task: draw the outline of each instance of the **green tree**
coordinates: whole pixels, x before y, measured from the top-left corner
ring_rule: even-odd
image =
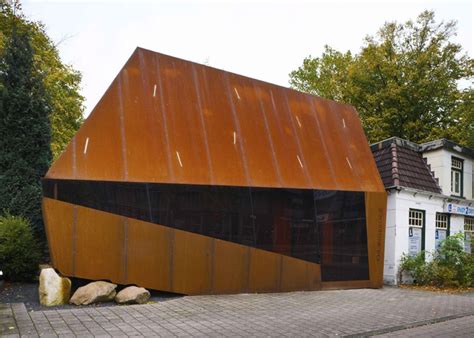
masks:
[[[12,32],[11,37],[6,41],[4,54],[0,60],[0,136],[0,209],[7,211],[12,214],[25,216],[31,223],[33,229],[42,235],[41,198],[42,194],[40,179],[46,172],[51,162],[51,152],[50,147],[51,135],[49,117],[51,107],[43,83],[43,75],[34,66],[34,51],[31,44],[28,28],[20,24],[20,20],[14,15],[11,19]]]
[[[348,102],[351,99],[348,95],[349,91],[347,87],[350,82],[349,77],[349,70],[354,58],[349,51],[344,54],[333,49],[326,45],[323,54],[319,57],[314,58],[310,56],[303,61],[303,66],[290,74],[290,82],[293,88],[315,95],[321,96],[332,100]]]
[[[474,61],[462,52],[461,46],[450,41],[456,30],[456,22],[436,23],[434,13],[426,10],[418,16],[417,20],[399,24],[395,22],[385,24],[376,35],[367,37],[360,53],[352,56],[349,51],[344,54],[327,47],[321,57],[305,59],[302,66],[290,73],[290,83],[293,88],[354,105],[359,113],[365,130],[370,142],[375,142],[393,136],[405,138],[415,142],[422,142],[443,137],[451,139],[462,144],[473,146],[473,115],[472,86],[460,90],[460,81],[472,81]]]
[[[4,0],[0,0],[0,57],[4,56],[7,42],[11,39],[14,21],[18,29],[23,29],[29,37],[32,48],[34,52],[33,67],[37,72],[42,74],[44,89],[51,107],[49,117],[51,124],[51,149],[54,160],[58,157],[83,122],[83,104],[84,98],[79,94],[80,90],[81,74],[68,65],[64,64],[61,60],[56,46],[47,35],[42,23],[29,21],[22,13],[18,2],[11,3]]]

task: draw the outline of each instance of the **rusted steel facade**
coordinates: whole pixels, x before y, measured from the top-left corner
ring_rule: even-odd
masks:
[[[53,265],[65,275],[91,279],[104,279],[123,284],[136,284],[153,289],[188,294],[196,294],[309,290],[338,287],[378,287],[382,286],[383,246],[385,226],[386,194],[356,112],[352,107],[238,75],[138,48],[133,54],[61,156],[51,167],[44,180],[43,210]]]

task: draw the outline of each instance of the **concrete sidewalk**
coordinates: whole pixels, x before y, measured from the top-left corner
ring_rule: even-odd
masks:
[[[470,295],[457,295],[415,291],[390,287],[378,290],[369,289],[267,294],[248,294],[217,296],[192,296],[172,299],[154,304],[127,306],[95,307],[27,312],[22,302],[0,307],[1,322],[0,335],[23,336],[72,336],[183,336],[329,336],[420,335],[428,336],[436,332],[456,333],[453,329],[457,327],[461,335],[474,335],[474,296]]]

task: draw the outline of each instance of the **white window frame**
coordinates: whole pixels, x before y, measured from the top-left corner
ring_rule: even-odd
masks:
[[[408,223],[410,227],[414,227],[423,228],[424,224],[424,212],[421,210],[413,209],[409,209],[409,218]]]
[[[465,216],[464,219],[464,229],[465,233],[466,231],[470,232],[474,232],[474,217]]]
[[[463,179],[462,174],[463,176],[463,161],[460,159],[451,156],[451,194],[458,196],[462,196],[463,188],[462,190]]]
[[[444,213],[440,213],[438,212],[436,213],[435,228],[437,229],[448,230],[449,219],[449,215]]]
[[[461,172],[456,170],[451,170],[451,193],[459,196],[461,193]]]
[[[462,171],[463,169],[463,161],[460,159],[459,159],[452,157],[452,167],[453,169],[457,169]]]

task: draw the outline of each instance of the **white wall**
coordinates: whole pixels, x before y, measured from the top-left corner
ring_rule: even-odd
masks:
[[[402,189],[401,191],[391,190],[388,193],[387,206],[387,214],[385,244],[384,271],[384,282],[387,284],[397,284],[398,274],[401,256],[405,253],[408,253],[409,241],[409,227],[408,223],[409,213],[409,209],[425,210],[425,242],[424,250],[431,252],[435,252],[435,234],[436,226],[435,221],[437,212],[443,213],[445,204],[449,198],[448,196],[431,196]],[[464,215],[450,214],[450,236],[460,232],[464,234]],[[461,203],[466,206],[470,201],[465,201]]]
[[[396,229],[396,212],[397,192],[395,191],[389,192],[387,203],[386,227],[385,238],[385,243],[384,266],[384,282],[387,284],[394,284],[394,279],[396,279],[396,275],[397,271],[395,261]]]
[[[409,209],[417,209],[425,211],[425,245],[424,249],[427,251],[435,251],[435,224],[436,212],[443,212],[443,198],[434,195],[431,199],[427,196],[402,190],[398,192],[392,191],[388,198],[385,249],[384,280],[386,284],[396,284],[400,261],[403,253],[408,253],[409,239],[409,228],[408,223]]]
[[[431,169],[434,173],[435,178],[439,179],[439,184],[442,190],[443,194],[450,196],[450,185],[451,175],[450,171],[451,167],[451,159],[449,154],[443,149],[438,149],[433,151],[423,153],[422,156],[427,159],[427,163],[430,165]]]
[[[464,216],[462,215],[451,214],[450,221],[450,234],[453,235],[460,232],[464,233]]]
[[[464,190],[464,196],[468,199],[474,199],[473,184],[473,159],[472,159],[465,157],[461,157],[460,158],[465,158],[463,172],[464,170],[464,182],[463,186]]]
[[[435,177],[439,179],[439,184],[442,189],[443,194],[450,196],[451,194],[451,157],[454,156],[464,160],[463,173],[463,197],[470,199],[474,199],[473,192],[473,159],[467,157],[456,152],[455,152],[443,148],[423,153],[423,157],[427,158],[427,162],[431,165],[431,170],[435,172]]]

